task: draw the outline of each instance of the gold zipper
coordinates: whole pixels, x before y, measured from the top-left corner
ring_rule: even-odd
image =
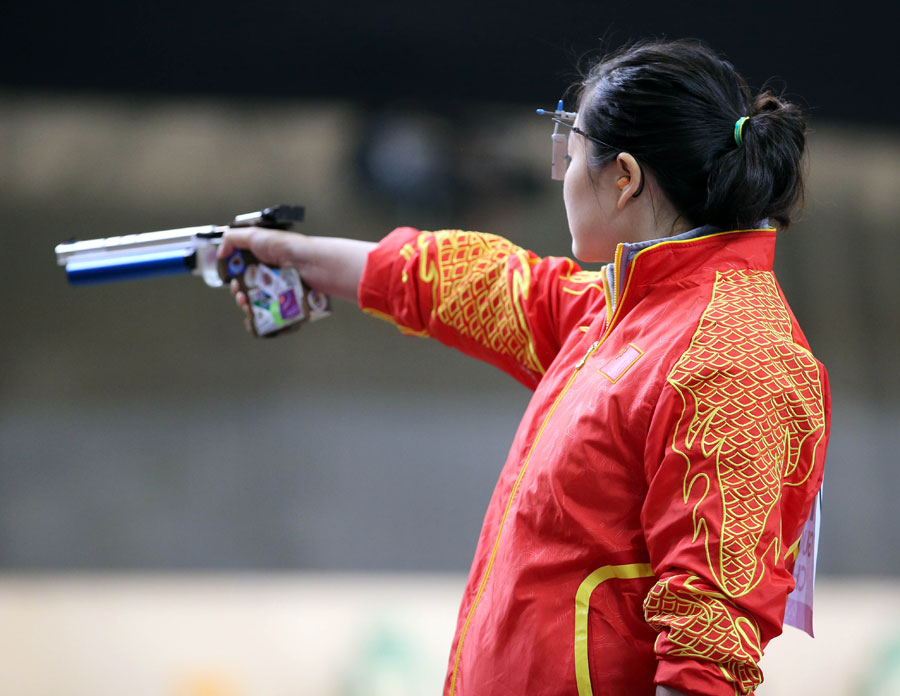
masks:
[[[617,244],[614,260],[614,266],[613,309],[615,309],[619,302],[619,287],[620,277],[621,261],[624,248],[624,244]]]
[[[579,372],[586,362],[602,345],[610,335],[621,308],[621,304],[617,302],[614,313],[609,320],[601,338],[591,344],[586,353],[576,364],[572,374],[563,388],[556,398],[544,419],[513,486],[501,519],[494,545],[480,585],[469,611],[458,641],[448,696],[454,696],[456,683],[463,644],[469,627],[487,583],[494,563],[505,523],[520,484],[523,479],[532,455],[549,421],[562,399],[569,390]],[[614,291],[618,300],[619,266],[624,246],[620,244],[616,249],[614,276]]]
[[[532,455],[549,421],[559,404],[570,388],[579,372],[586,362],[599,348],[607,336],[608,332],[603,339],[593,342],[586,353],[576,364],[573,372],[565,385],[556,398],[544,419],[513,486],[501,519],[494,545],[480,585],[469,611],[458,642],[449,692],[449,696],[454,696],[456,682],[463,644],[470,624],[485,588],[494,563],[505,523],[520,484],[523,479]]]
[[[602,342],[598,340],[593,343],[589,348],[587,352],[579,361],[575,366],[575,373],[582,368],[588,358],[598,349]]]

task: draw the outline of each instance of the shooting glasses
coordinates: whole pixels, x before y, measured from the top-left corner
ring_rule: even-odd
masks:
[[[555,125],[552,135],[551,178],[555,180],[563,180],[570,160],[568,153],[568,136],[566,132],[560,132],[558,127],[562,126],[590,140],[606,147],[616,149],[610,145],[590,135],[574,125],[578,112],[568,112],[564,110],[563,100],[559,100],[556,110],[552,111],[537,108],[536,113],[543,116],[550,116]]]

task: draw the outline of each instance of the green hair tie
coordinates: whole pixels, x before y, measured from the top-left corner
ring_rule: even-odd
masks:
[[[734,139],[738,147],[741,147],[743,144],[742,133],[745,122],[749,120],[749,116],[745,116],[738,119],[735,124],[734,129]]]

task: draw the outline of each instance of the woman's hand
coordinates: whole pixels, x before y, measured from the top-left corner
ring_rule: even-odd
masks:
[[[302,248],[305,240],[302,235],[264,228],[250,227],[246,228],[230,228],[224,233],[221,244],[217,252],[220,259],[227,258],[237,249],[246,249],[253,253],[259,261],[273,267],[284,267],[297,266],[295,259],[302,258]],[[248,332],[252,332],[251,324],[252,312],[247,295],[240,290],[239,282],[235,278],[230,285],[230,290],[238,306],[245,314],[244,324]]]
[[[325,237],[312,237],[292,232],[255,227],[229,228],[224,234],[218,252],[219,258],[226,258],[236,249],[246,249],[252,252],[261,262],[272,266],[296,268],[304,282],[312,289],[355,303],[359,284],[368,254],[374,247],[374,243],[341,238]],[[237,281],[232,281],[231,290],[239,307],[246,313],[249,327],[250,308],[247,296],[240,291]]]
[[[224,233],[218,253],[219,258],[226,258],[236,249],[248,249],[262,262],[271,266],[300,268],[308,254],[309,238],[304,235],[293,232],[255,227],[230,228]]]

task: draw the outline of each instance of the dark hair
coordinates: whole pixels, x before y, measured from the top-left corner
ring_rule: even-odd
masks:
[[[610,162],[622,151],[631,153],[643,168],[651,170],[663,191],[681,215],[692,225],[711,224],[728,230],[752,226],[769,217],[785,228],[790,224],[792,210],[803,194],[802,158],[805,146],[805,117],[798,107],[765,90],[753,98],[746,82],[727,61],[696,40],[642,42],[622,48],[598,61],[582,79],[578,109],[586,132],[610,147],[591,141],[590,165],[597,168]],[[743,126],[741,147],[734,138],[735,121],[744,116],[750,117]]]

